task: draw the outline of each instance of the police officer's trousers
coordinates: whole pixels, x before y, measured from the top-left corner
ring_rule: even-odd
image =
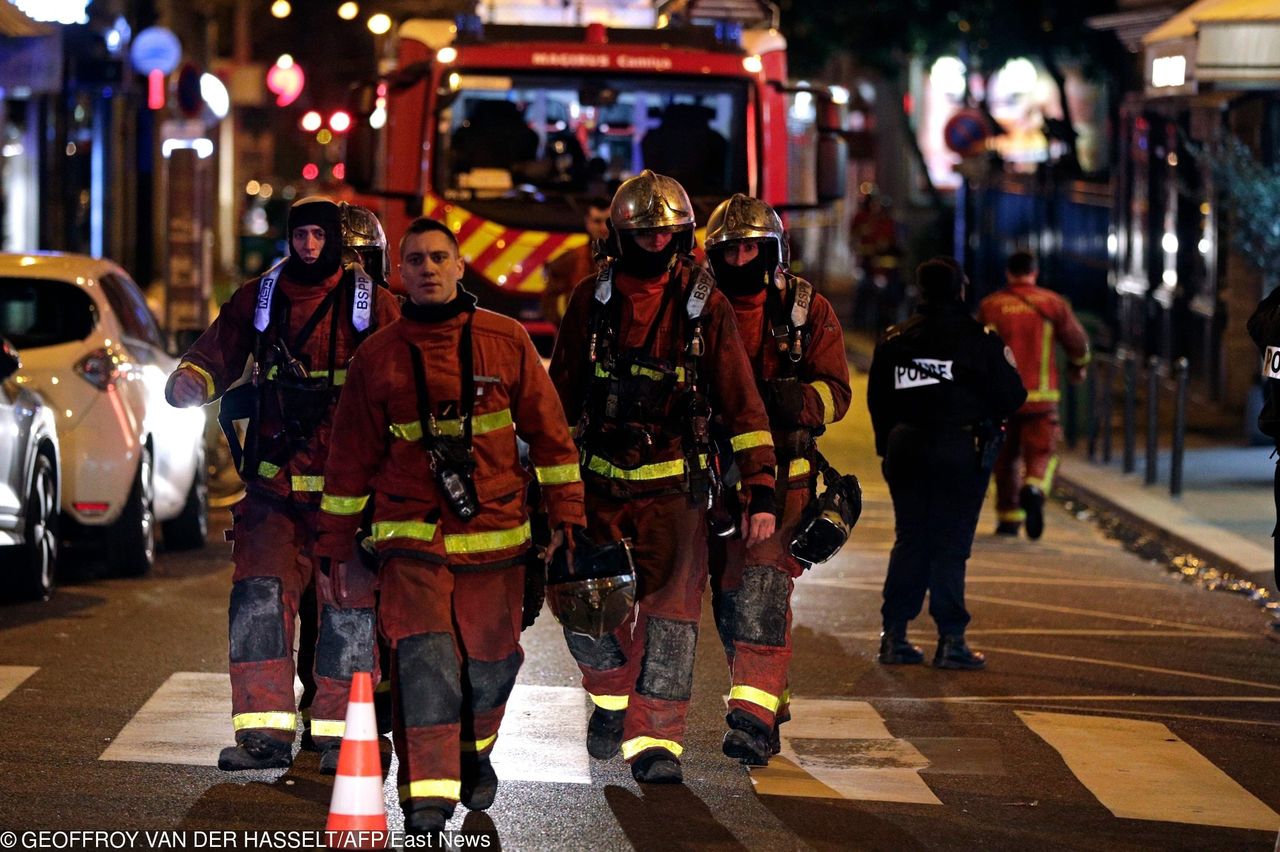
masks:
[[[896,536],[883,593],[882,618],[886,632],[900,632],[920,613],[926,591],[930,596],[929,612],[941,635],[962,635],[970,617],[963,602],[965,569],[990,473],[981,469],[973,433],[956,428],[925,429],[901,423],[890,432],[883,468],[894,506]]]

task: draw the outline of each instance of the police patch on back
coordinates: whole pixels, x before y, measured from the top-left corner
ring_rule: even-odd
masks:
[[[894,370],[894,388],[900,390],[940,384],[944,381],[954,381],[953,370],[954,361],[918,358],[906,365],[895,365]]]

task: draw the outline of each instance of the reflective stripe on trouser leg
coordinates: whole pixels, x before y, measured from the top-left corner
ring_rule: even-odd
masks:
[[[228,626],[233,725],[238,741],[248,732],[258,730],[286,743],[295,738],[296,718],[293,654],[294,626],[302,591],[310,580],[308,560],[300,559],[301,549],[312,537],[310,520],[302,514],[251,495],[237,505],[234,517],[233,573]]]
[[[396,644],[393,672],[393,691],[397,716],[395,728],[397,754],[401,756],[399,778],[401,799],[437,799],[454,802],[458,800],[462,691],[460,670],[454,638],[449,632],[418,634],[401,640]]]

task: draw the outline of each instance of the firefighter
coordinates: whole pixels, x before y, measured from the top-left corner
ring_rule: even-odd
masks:
[[[620,185],[611,203],[607,262],[596,276],[580,283],[572,296],[552,355],[551,374],[569,420],[576,423],[587,496],[588,538],[598,546],[627,537],[632,541],[640,594],[638,605],[620,627],[598,641],[566,629],[566,640],[583,673],[583,684],[595,706],[587,730],[587,750],[594,759],[609,759],[621,750],[638,782],[681,783],[680,763],[703,589],[706,583],[706,527],[709,502],[723,491],[712,467],[708,420],[717,414],[726,425],[749,500],[744,533],[749,546],[763,542],[774,533],[774,456],[769,425],[726,298],[714,288],[710,275],[690,259],[695,216],[685,190],[674,180],[647,170]]]
[[[998,335],[971,318],[963,301],[964,277],[957,264],[951,258],[930,260],[919,267],[916,278],[924,299],[911,320],[890,328],[875,349],[869,375],[867,403],[895,514],[895,538],[885,583],[879,661],[883,664],[923,663],[923,652],[907,640],[907,624],[920,613],[926,590],[930,597],[929,612],[938,627],[939,642],[932,664],[946,669],[979,669],[985,667],[985,656],[968,648],[963,634],[970,618],[964,604],[964,573],[986,488],[999,444],[1002,424],[1027,398],[1011,352]]]
[[[218,766],[226,771],[290,766],[296,726],[294,628],[301,595],[313,579],[313,563],[307,554],[323,489],[322,474],[330,440],[332,415],[351,355],[370,332],[398,317],[398,303],[366,276],[343,268],[340,208],[327,198],[311,195],[292,205],[288,220],[290,252],[287,260],[239,288],[184,356],[169,380],[165,395],[175,407],[202,405],[220,398],[242,376],[248,359],[253,356],[252,382],[231,391],[222,402],[224,415],[234,404],[243,404],[249,421],[244,447],[233,447],[248,494],[233,510],[234,571],[229,610],[230,677],[236,745],[221,750]],[[317,688],[311,729],[325,772],[335,772],[352,672],[373,667],[374,617],[371,583],[338,602],[327,583],[318,583],[319,637],[314,666]],[[355,559],[352,539],[342,558]]]
[[[997,534],[1016,536],[1024,522],[1029,539],[1040,539],[1044,528],[1044,506],[1059,459],[1056,452],[1061,439],[1058,413],[1059,397],[1056,344],[1062,345],[1070,360],[1069,379],[1073,384],[1082,381],[1091,356],[1087,336],[1065,298],[1037,285],[1038,270],[1035,258],[1028,252],[1014,252],[1006,263],[1007,286],[980,301],[978,319],[996,332],[1012,348],[1027,394],[1027,401],[1009,421],[1007,439],[995,464],[997,496]]]
[[[710,568],[716,623],[730,663],[732,679],[723,752],[749,765],[767,765],[776,723],[787,718],[785,694],[790,656],[791,591],[805,565],[787,553],[801,515],[814,495],[817,471],[815,438],[847,412],[851,395],[842,331],[830,303],[807,282],[786,272],[785,235],[779,216],[765,202],[737,193],[712,211],[706,233],[707,254],[719,290],[727,295],[768,413],[778,468],[776,500],[780,519],[774,535],[748,549],[741,538],[712,538]]]
[[[489,760],[506,704],[524,656],[519,644],[526,559],[531,539],[525,496],[529,477],[521,465],[516,437],[525,440],[552,529],[550,555],[565,541],[566,528],[585,525],[578,457],[557,396],[528,335],[516,321],[478,308],[474,296],[458,286],[465,267],[454,234],[438,220],[419,218],[409,225],[400,245],[401,275],[409,297],[402,318],[372,337],[353,361],[335,419],[335,436],[328,462],[316,554],[336,562],[343,556],[370,499],[374,506],[371,532],[380,560],[379,629],[392,648],[393,731],[406,829],[417,834],[441,829],[459,801],[476,811],[492,805],[498,781]]]
[[[542,299],[542,310],[545,319],[558,327],[563,317],[568,297],[578,282],[596,271],[595,246],[609,235],[607,227],[610,203],[608,199],[596,197],[589,200],[583,222],[588,241],[558,255],[545,265],[546,286]]]

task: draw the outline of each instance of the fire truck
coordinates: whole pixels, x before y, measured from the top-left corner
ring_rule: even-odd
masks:
[[[464,283],[485,306],[522,319],[542,349],[555,330],[541,324],[537,299],[544,288],[543,265],[560,253],[586,243],[582,220],[590,199],[610,197],[617,184],[647,168],[677,178],[687,190],[702,223],[715,205],[736,191],[761,197],[783,211],[816,211],[845,196],[846,161],[840,106],[825,88],[789,85],[777,6],[766,0],[668,0],[653,6],[634,0],[565,3],[542,0],[483,0],[472,12],[449,20],[412,18],[399,23],[389,65],[380,78],[355,89],[355,127],[347,142],[346,180],[382,218],[394,242],[410,218],[424,214],[445,221],[457,236],[466,265]]]

